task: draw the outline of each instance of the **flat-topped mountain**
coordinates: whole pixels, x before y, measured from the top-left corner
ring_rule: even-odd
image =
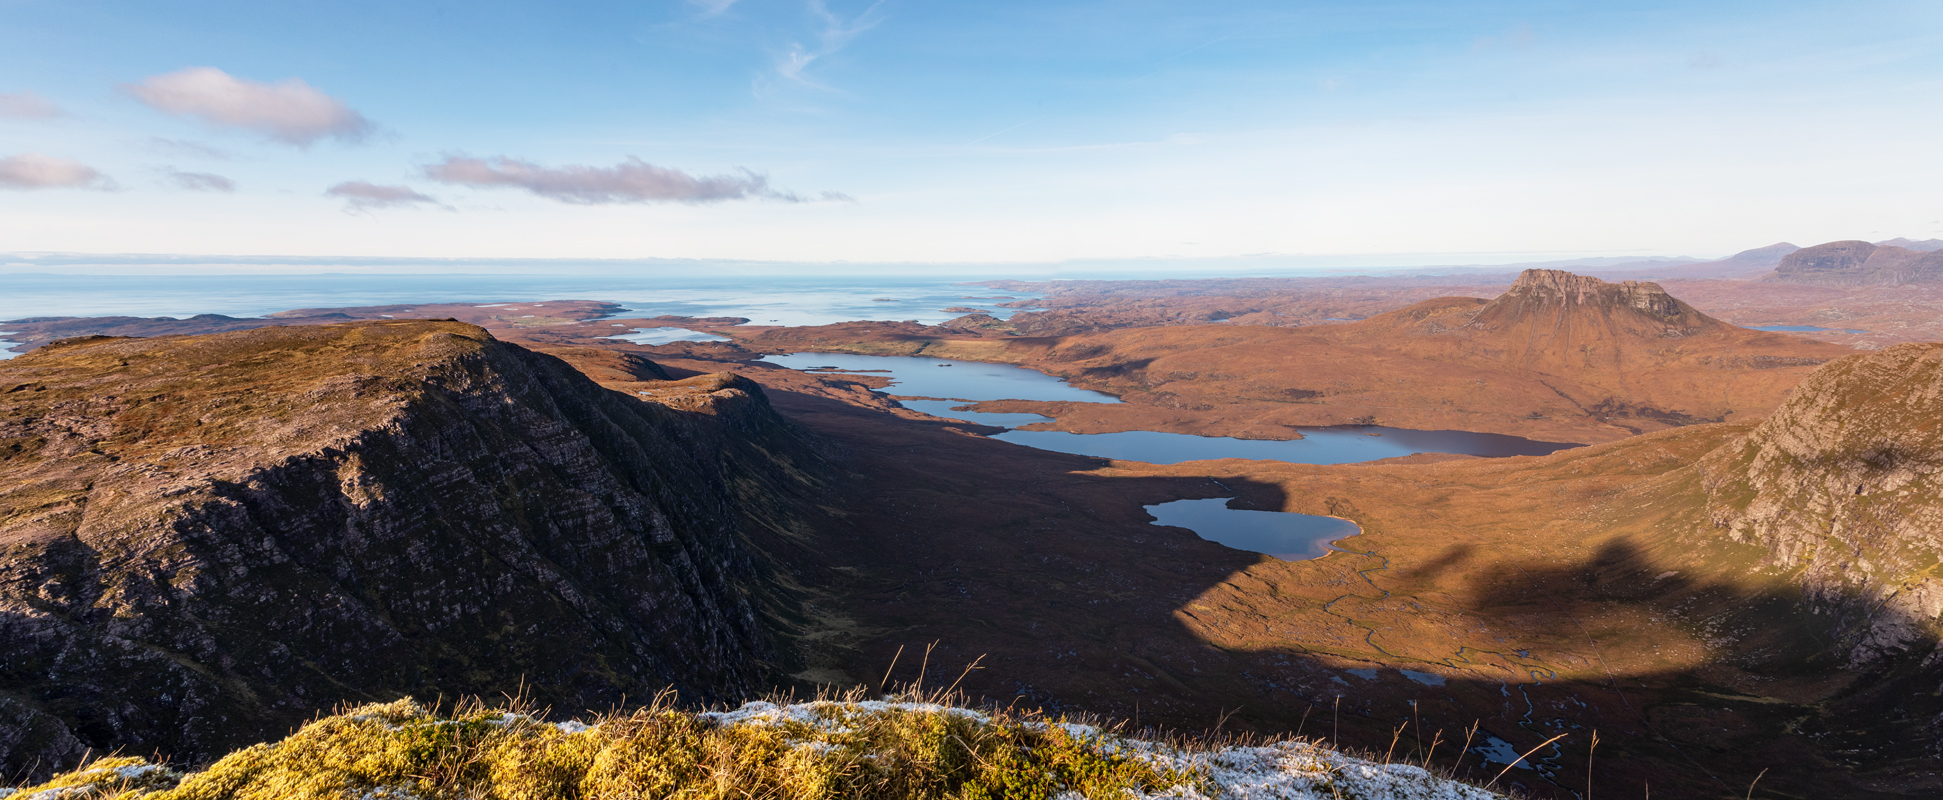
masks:
[[[1771,279],[1782,282],[1846,286],[1923,284],[1943,282],[1943,251],[1931,252],[1885,244],[1880,245],[1856,240],[1846,240],[1827,243],[1799,250],[1782,259]]]
[[[1612,328],[1612,333],[1669,336],[1688,336],[1709,324],[1720,324],[1666,293],[1657,283],[1632,281],[1611,284],[1596,278],[1558,270],[1525,270],[1505,293],[1479,309],[1471,324],[1486,328],[1523,324],[1564,323],[1597,319]]]
[[[783,601],[770,580],[767,531],[786,529],[820,457],[808,435],[772,412],[756,384],[728,374],[657,383],[655,403],[601,388],[562,361],[497,341],[480,328],[447,320],[263,328],[193,337],[63,340],[0,365],[0,687],[0,762],[9,774],[68,766],[87,749],[163,753],[191,762],[273,735],[337,702],[522,693],[569,714],[674,687],[690,702],[763,691],[791,654],[766,633]]]

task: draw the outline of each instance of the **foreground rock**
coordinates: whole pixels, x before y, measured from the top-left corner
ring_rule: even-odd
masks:
[[[72,765],[87,749],[166,754],[191,763],[286,731],[289,725],[337,702],[521,693],[564,710],[611,706],[671,686],[692,701],[759,691],[792,656],[773,642],[760,618],[786,606],[769,577],[762,536],[792,524],[791,492],[806,491],[818,456],[805,434],[772,413],[756,385],[728,374],[671,384],[666,403],[646,403],[599,387],[561,361],[495,341],[481,329],[457,322],[395,321],[150,339],[85,339],[56,343],[0,366],[0,732],[0,762],[10,775]]]

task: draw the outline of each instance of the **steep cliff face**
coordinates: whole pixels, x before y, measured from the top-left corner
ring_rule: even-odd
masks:
[[[1798,572],[1810,602],[1818,612],[1836,615],[1839,643],[1854,664],[1873,660],[1936,636],[1943,609],[1943,578],[1937,574],[1943,555],[1943,344],[1910,344],[1832,362],[1811,375],[1777,411],[1742,440],[1710,454],[1702,463],[1711,521],[1737,540],[1766,546],[1772,567]]]
[[[89,747],[163,752],[191,762],[271,735],[337,701],[521,692],[568,714],[675,687],[689,701],[736,697],[763,687],[790,653],[765,631],[779,594],[762,550],[810,504],[791,505],[790,492],[809,493],[820,463],[814,442],[770,410],[758,387],[732,375],[706,376],[669,387],[666,402],[647,402],[599,387],[559,360],[495,341],[480,328],[453,322],[403,321],[147,339],[94,339],[54,344],[0,366],[0,763],[10,772],[64,766]]]

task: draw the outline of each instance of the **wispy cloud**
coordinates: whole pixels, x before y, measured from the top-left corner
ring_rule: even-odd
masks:
[[[0,159],[0,188],[15,189],[78,188],[109,190],[116,188],[114,182],[96,170],[78,161],[35,153],[24,153]]]
[[[859,14],[845,21],[830,11],[823,0],[808,0],[808,8],[818,25],[815,47],[794,43],[777,59],[776,70],[781,77],[797,83],[818,88],[829,88],[807,77],[806,70],[816,61],[840,51],[856,37],[881,22],[884,17],[878,13],[885,0],[878,0]]]
[[[380,185],[362,181],[347,181],[335,185],[325,190],[324,194],[345,200],[347,211],[358,212],[391,207],[405,207],[428,203],[437,205],[438,201],[434,198],[402,185]]]
[[[222,160],[232,159],[232,154],[225,150],[196,142],[158,137],[150,137],[146,143],[149,148],[163,154],[187,157],[195,157]]]
[[[442,162],[424,167],[426,177],[445,183],[484,188],[518,188],[543,197],[574,204],[657,203],[682,203],[695,204],[757,198],[788,202],[831,201],[850,201],[849,196],[827,191],[813,198],[771,188],[766,176],[744,169],[740,174],[697,176],[676,169],[657,166],[632,156],[612,167],[575,165],[553,168],[506,156],[487,159],[451,155]]]
[[[178,188],[193,191],[235,192],[236,187],[234,181],[223,176],[210,173],[180,171],[171,167],[164,170],[166,180]]]
[[[50,101],[31,91],[16,93],[0,93],[0,118],[13,119],[44,119],[65,116],[66,112]]]
[[[349,143],[364,140],[375,127],[369,120],[338,99],[318,91],[300,79],[292,78],[274,84],[240,79],[212,67],[193,67],[144,79],[141,83],[124,85],[121,89],[152,108],[177,116],[196,117],[213,126],[254,131],[278,142],[304,147],[326,137]]]

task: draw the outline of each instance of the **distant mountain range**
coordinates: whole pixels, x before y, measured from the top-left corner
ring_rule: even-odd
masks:
[[[1896,285],[1943,282],[1943,252],[1943,248],[1933,247],[1926,251],[1903,246],[1850,240],[1826,243],[1791,253],[1778,264],[1768,280],[1781,282],[1847,286]],[[1921,246],[1937,241],[1909,243]]]
[[[1787,241],[1742,251],[1726,258],[1709,261],[1688,261],[1658,258],[1615,264],[1595,264],[1584,261],[1559,263],[1561,268],[1570,267],[1579,273],[1609,279],[1641,280],[1650,279],[1698,279],[1755,278],[1780,267],[1787,258],[1804,249]],[[1885,250],[1881,266],[1890,262],[1913,262],[1923,253],[1943,251],[1943,239],[1912,240],[1900,237],[1873,243],[1853,241],[1829,244],[1858,245]],[[1866,283],[1893,282],[1889,279],[1854,279]],[[1899,253],[1907,253],[1909,257],[1899,257]]]

